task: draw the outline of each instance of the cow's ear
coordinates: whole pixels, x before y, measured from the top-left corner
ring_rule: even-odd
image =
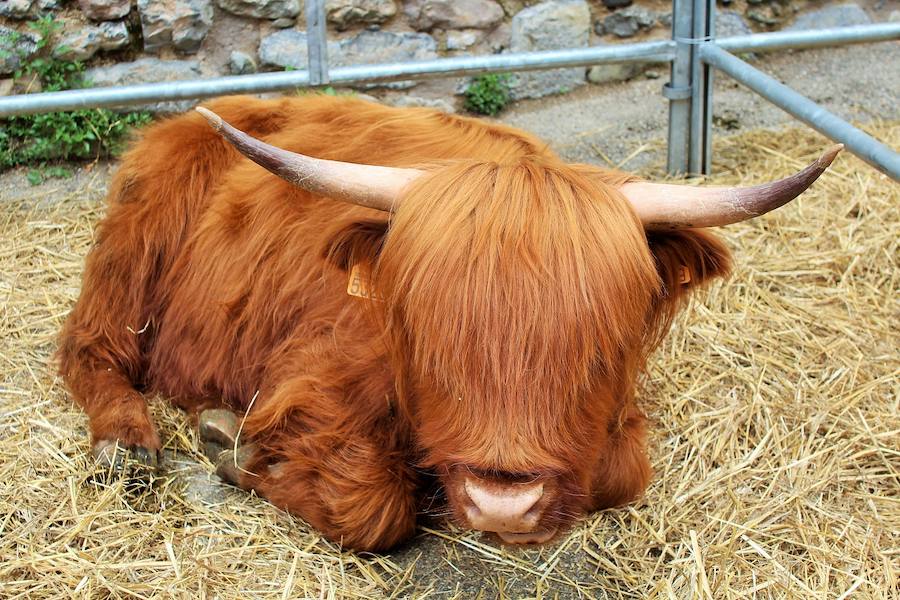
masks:
[[[387,221],[371,220],[364,220],[350,223],[337,231],[331,238],[325,252],[325,258],[343,270],[348,271],[356,264],[372,265],[376,260],[383,246],[388,227]]]
[[[663,295],[668,301],[682,299],[691,290],[715,278],[728,275],[731,268],[731,256],[729,251],[717,237],[708,231],[696,229],[676,231],[654,231],[646,233],[650,249],[654,257],[663,286]]]

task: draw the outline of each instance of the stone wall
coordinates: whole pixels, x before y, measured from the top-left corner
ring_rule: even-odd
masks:
[[[26,22],[50,13],[63,25],[52,53],[61,58],[86,62],[93,85],[109,85],[307,68],[304,0],[0,0],[0,79],[7,77],[18,67],[19,54],[33,52],[37,42]],[[539,50],[668,38],[671,22],[671,3],[660,0],[330,0],[325,3],[329,32],[328,55],[332,66],[431,59],[442,56]],[[884,0],[873,0],[866,10],[853,3],[822,7],[822,3],[786,0],[723,0],[719,8],[717,26],[720,37],[783,27],[806,28],[871,22],[870,12],[879,20],[889,19]],[[513,97],[530,98],[566,92],[582,85],[622,80],[641,75],[659,76],[659,65],[646,71],[641,65],[609,65],[590,69],[576,68],[551,72],[519,74],[513,78]],[[460,88],[458,81],[452,85],[421,84],[419,94],[448,97]],[[399,82],[385,87],[406,90],[415,82]]]

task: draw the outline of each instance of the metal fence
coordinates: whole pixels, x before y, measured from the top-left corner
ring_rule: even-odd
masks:
[[[486,73],[538,70],[615,63],[671,63],[671,79],[663,88],[663,95],[669,100],[668,169],[671,174],[709,174],[711,159],[713,96],[712,88],[713,68],[722,72],[836,142],[895,180],[900,182],[900,154],[737,57],[733,53],[755,53],[793,49],[812,48],[900,39],[900,22],[807,31],[795,31],[748,35],[715,39],[715,0],[674,0],[671,40],[621,45],[480,56],[453,57],[427,61],[328,68],[324,0],[306,0],[309,67],[307,71],[293,71],[32,94],[0,98],[0,117],[93,107],[108,107],[200,98],[239,93],[261,93],[329,84],[341,85],[425,79]]]

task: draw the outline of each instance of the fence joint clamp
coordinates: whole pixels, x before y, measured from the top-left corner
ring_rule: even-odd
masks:
[[[664,85],[662,89],[662,95],[669,100],[685,100],[691,98],[692,92],[692,86],[673,87],[670,81]]]

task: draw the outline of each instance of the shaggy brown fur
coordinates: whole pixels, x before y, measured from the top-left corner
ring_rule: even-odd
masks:
[[[445,490],[450,512],[465,525],[459,502],[464,473],[505,481],[543,479],[546,483],[544,525],[566,525],[587,511],[628,502],[643,492],[651,473],[644,452],[644,419],[633,398],[636,378],[689,289],[729,270],[729,252],[707,232],[646,233],[617,187],[629,176],[582,165],[566,165],[530,135],[510,128],[423,109],[392,109],[354,99],[323,97],[276,99],[226,98],[207,105],[233,125],[276,146],[323,158],[380,165],[427,168],[431,173],[409,190],[394,217],[302,192],[240,156],[195,113],[151,126],[125,157],[109,191],[109,208],[86,264],[82,293],[61,334],[61,370],[74,397],[89,415],[94,441],[118,440],[124,445],[158,450],[160,443],[140,392],[162,393],[187,410],[223,405],[243,414],[257,395],[242,434],[258,448],[241,482],[353,549],[385,549],[410,536],[432,473]],[[382,302],[347,296],[347,271],[354,264],[369,270]],[[683,265],[692,272],[689,284],[678,282]]]

